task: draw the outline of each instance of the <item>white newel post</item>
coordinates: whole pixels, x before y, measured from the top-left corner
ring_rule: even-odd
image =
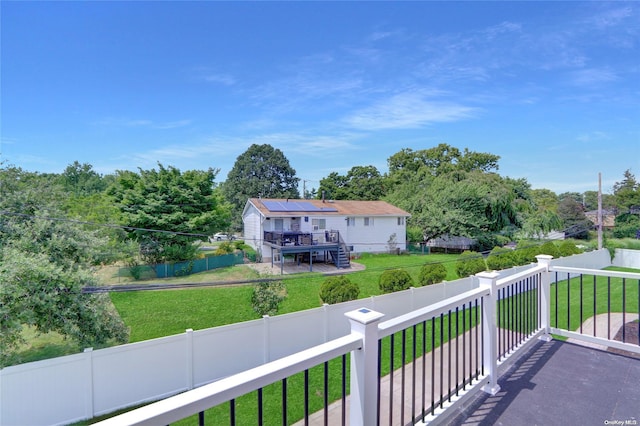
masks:
[[[552,340],[550,332],[550,321],[551,299],[551,292],[550,287],[551,277],[549,269],[551,260],[553,259],[553,256],[547,255],[537,255],[538,264],[545,267],[545,271],[541,274],[541,282],[540,286],[541,298],[540,314],[541,318],[541,325],[544,330],[544,334],[540,336],[540,340],[548,341]]]
[[[345,313],[351,324],[351,333],[361,335],[363,340],[362,348],[351,352],[350,425],[377,425],[378,366],[378,324],[384,314],[365,308],[356,310]]]
[[[495,396],[500,389],[498,383],[497,354],[497,329],[496,306],[498,299],[498,294],[496,286],[497,278],[500,276],[498,272],[493,271],[491,272],[483,272],[476,274],[481,288],[488,288],[490,294],[488,300],[484,301],[482,305],[483,312],[482,313],[483,349],[484,364],[483,366],[489,377],[489,383],[483,387],[483,391]]]

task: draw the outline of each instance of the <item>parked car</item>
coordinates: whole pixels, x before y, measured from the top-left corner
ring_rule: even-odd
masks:
[[[218,241],[228,240],[232,241],[236,239],[234,235],[221,232],[215,234],[211,237],[209,237],[209,241],[211,242]]]

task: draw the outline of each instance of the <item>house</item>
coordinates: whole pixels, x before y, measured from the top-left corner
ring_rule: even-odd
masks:
[[[247,201],[242,215],[245,242],[262,254],[263,259],[282,260],[284,255],[290,254],[301,260],[311,262],[321,260],[335,263],[338,268],[348,266],[351,253],[375,252],[387,252],[406,248],[406,222],[410,214],[403,210],[383,201],[272,199],[252,198]]]
[[[602,210],[602,221],[603,229],[613,229],[615,224],[615,219],[616,215],[614,211],[610,210]],[[585,216],[595,225],[598,225],[598,210],[589,211],[585,212]]]

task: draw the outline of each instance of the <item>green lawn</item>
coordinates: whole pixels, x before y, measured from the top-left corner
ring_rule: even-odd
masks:
[[[552,282],[551,291],[551,326],[576,331],[580,326],[581,322],[595,315],[610,312],[624,312],[632,314],[627,316],[627,322],[638,318],[637,314],[640,307],[640,298],[638,293],[640,284],[637,280],[585,275],[579,278],[573,278],[567,281],[566,274],[558,274],[558,284]],[[637,269],[620,268],[612,267],[606,269],[639,273]],[[556,293],[558,302],[556,311]]]

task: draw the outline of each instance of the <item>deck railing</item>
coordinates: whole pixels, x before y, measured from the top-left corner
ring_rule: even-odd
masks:
[[[349,335],[104,421],[100,425],[147,424],[167,424],[192,415],[198,415],[199,423],[204,425],[206,409],[228,402],[229,424],[239,424],[235,400],[242,395],[256,392],[254,422],[261,425],[265,419],[263,389],[270,384],[279,384],[279,422],[285,425],[300,419],[306,425],[316,418],[310,412],[310,393],[321,393],[322,405],[317,417],[321,424],[381,425],[431,424],[445,421],[455,408],[480,390],[495,395],[499,390],[498,371],[538,339],[550,339],[552,333],[640,353],[640,345],[614,340],[612,334],[598,335],[598,324],[587,330],[581,324],[588,316],[603,315],[608,329],[619,310],[623,322],[637,317],[640,323],[640,274],[550,266],[551,256],[540,255],[537,264],[525,271],[501,279],[498,272],[477,273],[479,284],[477,288],[384,322],[384,314],[365,308],[346,313],[352,327]],[[289,378],[297,374],[305,375],[301,389],[304,412],[291,417]],[[310,385],[309,370],[320,366],[322,372],[315,385]],[[337,387],[336,407],[328,408]],[[329,373],[329,362],[341,368]],[[346,355],[350,353],[350,366],[346,365]]]

